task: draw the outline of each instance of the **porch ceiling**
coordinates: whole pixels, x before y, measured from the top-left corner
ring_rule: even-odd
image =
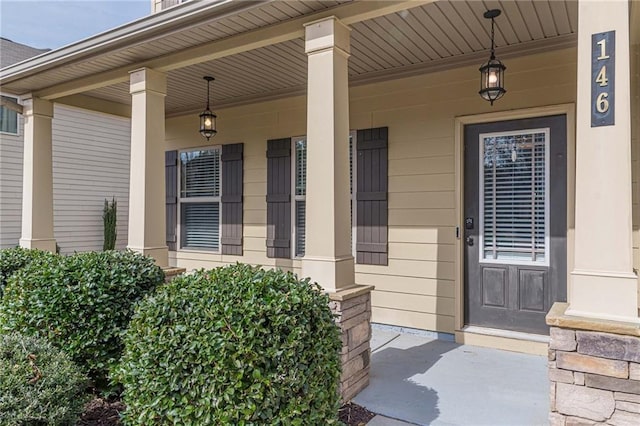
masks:
[[[487,9],[500,8],[504,13],[496,19],[496,42],[501,58],[574,45],[577,28],[577,0],[535,0],[501,1],[454,0],[434,2],[352,24],[352,54],[349,64],[350,84],[356,84],[482,62],[485,58],[490,41],[488,22],[481,16]],[[201,110],[205,94],[204,75],[215,75],[216,81],[212,86],[214,108],[295,94],[305,93],[307,65],[303,38],[298,38],[169,71],[166,104],[167,115],[176,115]],[[270,2],[238,14],[189,27],[168,37],[133,46],[97,59],[65,68],[61,78],[72,80],[76,74],[85,75],[93,69],[100,70],[160,56],[169,49],[184,48],[227,37],[237,33],[288,20],[316,11],[339,6],[347,0],[336,1]],[[130,103],[129,87],[126,81],[86,92],[90,96],[126,104]],[[62,82],[49,80],[46,74],[21,80],[24,87],[41,88]]]

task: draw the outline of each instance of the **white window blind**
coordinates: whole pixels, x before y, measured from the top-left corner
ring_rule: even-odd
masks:
[[[201,203],[182,203],[182,228],[181,226],[182,247],[186,248],[219,250],[220,232],[220,212],[219,203]]]
[[[508,133],[480,135],[481,148],[480,187],[481,201],[480,205],[481,223],[481,261],[540,263],[546,263],[548,259],[548,145],[549,133],[548,129],[541,129]]]
[[[221,152],[219,148],[211,148],[180,152],[180,220],[179,224],[181,248],[190,249],[220,251],[220,213],[221,163],[220,156]]]
[[[220,179],[221,173],[220,154],[220,150],[216,149],[208,149],[185,152],[181,152],[180,156],[181,164],[181,197],[185,198],[194,197],[216,197],[220,195]]]
[[[306,193],[307,161],[307,147],[305,138],[293,138],[294,150],[294,174],[294,222],[295,248],[295,257],[303,257],[305,253],[305,241],[306,243],[305,232]]]

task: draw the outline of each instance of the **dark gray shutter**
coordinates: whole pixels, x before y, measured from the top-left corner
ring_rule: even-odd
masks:
[[[387,198],[388,184],[388,127],[374,129],[358,130],[357,135],[357,167],[356,198],[357,202],[356,213],[357,236],[356,245],[356,261],[360,264],[388,265],[388,202]]]
[[[176,245],[177,239],[177,210],[178,180],[177,176],[178,166],[178,151],[165,151],[165,176],[166,198],[166,242],[169,249],[173,251],[177,249]]]
[[[267,146],[267,193],[266,197],[267,207],[267,237],[266,244],[268,258],[291,258],[291,138],[284,139],[269,140]]]
[[[222,249],[222,254],[243,256],[243,241],[242,237],[243,229],[243,143],[237,144],[222,145],[221,161],[222,163],[222,193],[221,197],[222,205],[222,235],[221,239]]]

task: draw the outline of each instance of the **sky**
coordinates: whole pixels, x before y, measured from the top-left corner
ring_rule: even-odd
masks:
[[[137,19],[150,14],[151,6],[151,0],[0,0],[0,36],[18,43],[24,44],[37,48],[46,48],[55,49],[94,35]]]

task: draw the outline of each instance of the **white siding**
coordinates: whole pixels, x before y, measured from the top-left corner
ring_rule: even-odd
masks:
[[[125,248],[127,239],[130,142],[130,120],[124,118],[55,104],[53,127],[53,149],[54,233],[62,254],[77,251],[101,250],[103,245],[103,227],[102,214],[105,198],[111,200],[114,196],[118,203],[117,232],[117,248]]]
[[[118,203],[117,248],[125,248],[127,239],[130,134],[130,119],[55,104],[53,127],[54,234],[62,254],[77,251],[102,250],[103,240],[102,211],[105,199],[115,197]],[[23,153],[23,121],[19,120],[19,136],[0,134],[0,249],[18,245],[21,232],[22,175]]]
[[[18,123],[19,133],[17,136],[4,133],[0,133],[0,248],[5,248],[17,246],[21,234],[22,172],[23,145],[22,140],[22,116],[18,115],[19,119]]]

